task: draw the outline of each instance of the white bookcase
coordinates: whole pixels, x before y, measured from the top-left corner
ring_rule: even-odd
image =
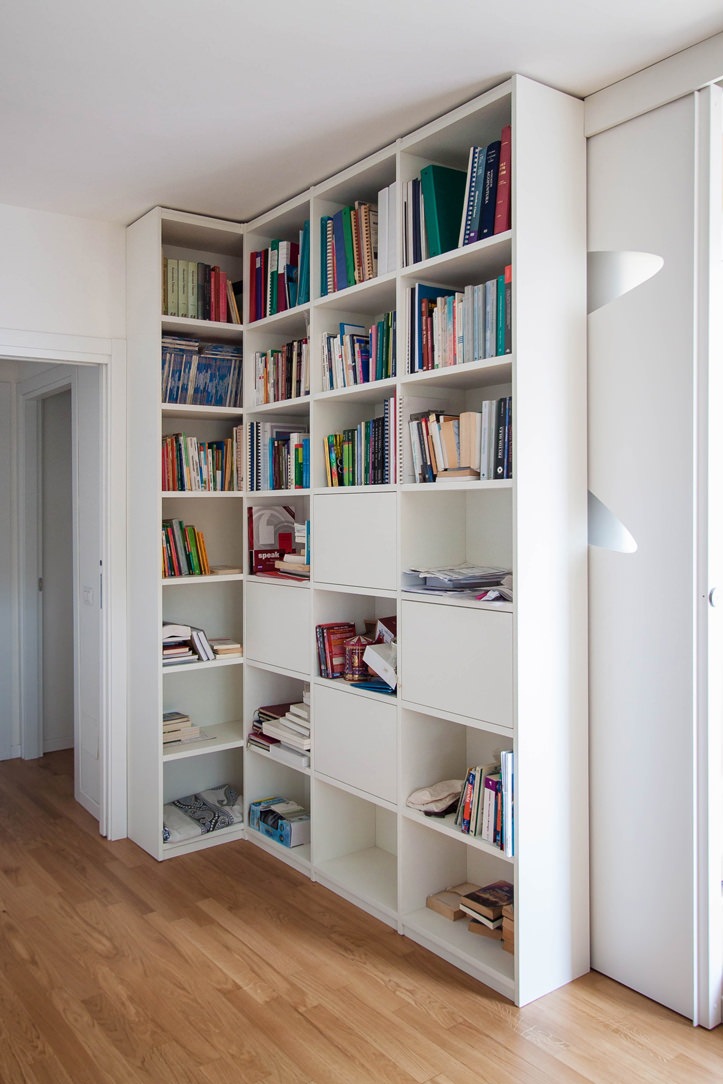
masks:
[[[243,768],[244,803],[275,793],[302,803],[311,813],[311,844],[288,850],[247,829],[245,836],[521,1005],[584,973],[589,967],[587,810],[587,588],[585,234],[585,151],[581,102],[517,76],[242,227],[218,222],[212,251],[223,253],[244,241],[244,422],[288,418],[311,432],[310,489],[254,492],[216,503],[225,524],[245,538],[246,511],[252,504],[290,504],[299,519],[311,519],[312,575],[306,584],[248,575],[248,543],[244,542],[244,583],[159,586],[156,531],[162,514],[153,458],[161,429],[157,384],[160,325],[159,263],[164,228],[212,226],[205,220],[156,209],[129,230],[129,344],[133,433],[139,433],[134,462],[146,464],[135,501],[134,581],[144,587],[133,627],[143,625],[132,659],[131,836],[158,858],[167,854],[159,844],[162,792],[217,768],[240,784],[241,731],[229,703],[245,679],[237,710],[246,735],[259,705],[299,699],[305,682],[311,684],[312,748],[310,768],[294,768],[247,748]],[[504,124],[512,125],[512,230],[325,296],[320,285],[321,218],[361,198],[376,203],[381,188],[411,179],[429,162],[466,169],[470,146],[497,139]],[[482,283],[513,265],[512,354],[416,374],[406,372],[407,292],[418,281],[453,288]],[[425,408],[478,409],[481,401],[507,395],[513,399],[513,478],[424,484],[414,481],[408,432],[409,413]],[[409,792],[488,760],[504,748],[515,753],[515,857],[405,806]],[[222,671],[192,669],[164,679],[158,667],[158,623],[172,593],[174,615],[194,591],[201,612],[235,617],[243,586],[244,667],[228,668],[234,691],[205,689]],[[398,621],[399,685],[394,697],[319,676],[314,629],[318,623],[350,619],[362,633],[366,622],[394,614]],[[328,488],[321,438],[378,414],[389,396],[397,399],[397,476],[382,485]],[[387,379],[339,390],[322,390],[321,337],[344,321],[367,325],[393,309],[397,315],[397,374]],[[249,255],[276,239],[295,240],[306,218],[310,221],[311,299],[306,305],[249,323]],[[515,882],[515,954],[425,908],[426,895],[467,879],[481,883],[503,878]],[[506,565],[514,572],[515,603],[460,602],[403,592],[401,570],[413,566],[464,562]],[[213,703],[219,734],[230,734],[215,750],[184,756],[180,780],[161,759],[158,737],[161,688],[188,681],[187,699]],[[302,336],[310,339],[310,395],[264,406],[255,403],[253,354]],[[396,187],[397,250],[402,251],[401,184]]]
[[[161,435],[181,431],[205,440],[226,438],[242,418],[241,409],[161,403],[161,337],[165,333],[193,336],[207,342],[243,342],[241,325],[162,315],[162,256],[220,265],[234,281],[243,275],[243,227],[174,211],[155,209],[127,229],[128,303],[128,396],[131,437],[129,444],[129,574],[134,588],[129,594],[129,835],[157,859],[243,836],[243,824],[186,843],[162,843],[163,803],[224,783],[243,789],[243,657],[163,668],[161,664],[161,627],[164,620],[202,627],[210,635],[243,639],[243,574],[161,577],[161,523],[175,517],[204,531],[210,564],[243,567],[243,491],[161,492]],[[186,711],[208,736],[207,741],[162,749],[161,713],[173,709]]]

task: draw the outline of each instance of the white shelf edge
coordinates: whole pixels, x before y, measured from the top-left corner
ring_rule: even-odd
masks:
[[[372,690],[359,688],[352,683],[347,682],[342,678],[330,679],[315,675],[312,679],[313,684],[321,685],[343,691],[349,695],[361,696],[366,699],[371,699],[383,703],[397,703],[397,695],[393,692],[388,694],[379,692]]]
[[[273,746],[267,752],[253,746],[245,746],[248,753],[253,756],[258,757],[267,762],[273,762],[278,765],[300,773],[310,777],[312,773],[311,767],[300,765],[291,764],[276,757],[273,752]]]
[[[231,658],[218,658],[214,660],[208,660],[189,663],[165,665],[161,664],[163,674],[194,671],[204,669],[212,669],[237,665],[243,665],[244,661],[244,656],[235,656]]]
[[[311,871],[311,849],[310,844],[302,844],[296,847],[286,847],[249,826],[246,833],[246,839],[274,856],[282,859],[308,875]]]
[[[320,591],[367,596],[382,598],[396,599],[398,595],[396,589],[381,588],[373,586],[356,586],[324,582],[314,580],[313,585],[315,589]]]
[[[161,853],[162,860],[179,855],[186,854],[234,840],[245,840],[245,823],[238,823],[192,839],[173,843],[163,843]]]
[[[399,701],[402,709],[408,710],[434,718],[448,721],[463,726],[495,734],[506,738],[512,743],[514,735],[513,727],[507,728],[497,724],[464,716],[454,713],[414,702],[406,699],[402,696]]]
[[[489,842],[473,835],[463,832],[452,823],[454,815],[450,814],[448,819],[425,817],[423,813],[416,812],[408,807],[400,809],[403,817],[425,828],[442,834],[508,863],[513,865],[515,860],[513,856],[509,856]]]
[[[172,417],[215,418],[221,420],[243,417],[244,409],[240,406],[207,406],[177,403],[161,403],[161,412],[163,416]]]
[[[163,762],[167,763],[181,759],[185,759],[235,748],[244,748],[243,724],[240,719],[233,722],[211,725],[198,724],[209,735],[207,740],[164,747],[162,755]]]
[[[162,578],[161,583],[163,587],[170,586],[183,586],[190,583],[201,584],[207,584],[221,582],[241,582],[245,578],[243,573],[230,573],[226,574],[196,575],[189,575],[169,577]]]
[[[233,498],[238,499],[243,498],[243,491],[237,490],[217,490],[213,491],[197,490],[184,490],[180,491],[168,490],[162,490],[161,495],[162,499],[189,498],[200,499],[217,498]]]
[[[411,601],[420,602],[431,605],[441,605],[504,613],[514,613],[514,604],[503,600],[488,602],[482,599],[456,598],[452,595],[437,595],[431,592],[407,590],[402,589],[400,593],[403,601]]]
[[[255,660],[247,656],[246,661],[250,667],[272,673],[298,680],[305,683],[311,683],[311,678],[309,672],[299,672],[259,660]]]
[[[362,790],[333,777],[317,771],[313,771],[313,776],[318,781],[359,798],[371,804],[382,808],[396,815],[398,811],[396,804],[370,792]]]

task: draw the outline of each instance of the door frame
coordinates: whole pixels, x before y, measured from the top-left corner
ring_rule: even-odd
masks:
[[[39,362],[52,366],[94,365],[99,367],[101,410],[100,426],[102,435],[101,554],[103,572],[101,618],[103,647],[99,746],[100,788],[99,833],[113,840],[127,836],[126,606],[126,473],[125,342],[119,339],[39,334],[0,329],[0,359]],[[37,546],[27,552],[23,540],[29,519],[38,514],[37,494],[28,483],[29,466],[24,463],[25,448],[33,445],[37,456],[37,428],[39,399],[73,381],[66,367],[54,373],[51,369],[18,385],[17,401],[18,421],[17,519],[18,593],[17,603],[20,676],[20,711],[23,757],[31,753],[31,718],[38,706],[30,681],[33,668],[37,679],[38,649],[37,572],[29,605],[27,588],[32,566],[37,570]]]

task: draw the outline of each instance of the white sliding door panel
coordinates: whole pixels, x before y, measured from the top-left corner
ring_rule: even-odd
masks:
[[[695,251],[695,102],[690,96],[592,138],[588,143],[589,243],[590,251],[648,253],[663,259],[662,267],[650,278],[595,311],[589,317],[589,488],[627,528],[638,547],[633,553],[590,547],[590,703],[592,942],[592,966],[687,1016],[693,1016],[694,944],[694,869],[696,638],[696,433],[695,428],[696,374],[694,281]]]
[[[100,732],[102,712],[103,668],[103,628],[101,618],[102,591],[101,576],[102,541],[100,496],[103,483],[102,429],[103,405],[102,374],[97,366],[79,366],[76,378],[77,421],[76,428],[76,553],[75,586],[77,633],[76,686],[75,797],[96,819],[100,819],[101,780],[100,765]]]

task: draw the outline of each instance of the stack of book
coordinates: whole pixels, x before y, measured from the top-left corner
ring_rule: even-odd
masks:
[[[307,338],[286,342],[280,347],[275,347],[256,352],[254,359],[254,375],[256,398],[256,404],[261,405],[309,395],[310,388],[309,357],[309,346]]]
[[[453,481],[465,478],[475,480],[508,479],[512,477],[512,396],[505,396],[495,400],[483,401],[481,411],[463,411],[455,415],[439,409],[427,409],[411,413],[408,420],[414,480],[421,483]]]
[[[345,670],[345,642],[356,635],[356,625],[352,622],[340,621],[323,623],[316,626],[316,633],[319,664],[319,671],[322,678],[336,678],[343,677]]]
[[[175,404],[236,407],[242,404],[242,349],[240,345],[204,342],[189,337],[164,335],[162,339],[162,403]]]
[[[193,526],[178,519],[162,520],[162,575],[168,577],[211,574],[203,532]]]
[[[458,245],[463,246],[509,230],[511,226],[511,125],[505,125],[502,130],[500,138],[482,146],[470,147],[463,206],[464,210],[459,232]]]
[[[184,433],[165,434],[162,438],[162,490],[167,491],[197,491],[208,492],[237,490],[239,486],[237,467],[243,456],[243,426],[235,426],[231,437],[221,440],[205,441]]]
[[[502,946],[504,950],[510,953],[514,954],[514,903],[508,903],[502,909]]]
[[[416,567],[402,570],[402,591],[447,595],[468,598],[512,601],[513,592],[511,571],[503,568],[461,564],[452,566]]]
[[[300,419],[289,421],[252,421],[248,423],[249,490],[258,491],[310,488],[310,433],[300,429]]]
[[[363,200],[357,200],[354,205],[344,207],[334,214],[321,216],[320,225],[320,279],[322,296],[341,290],[376,277],[378,268],[378,207]]]
[[[163,714],[163,744],[164,748],[172,745],[189,743],[206,739],[208,735],[198,726],[192,725],[188,715],[179,711],[168,711]]]
[[[241,643],[230,638],[214,637],[207,639],[216,658],[223,658],[240,657],[242,654],[242,647]]]
[[[339,334],[322,333],[322,390],[328,391],[357,385],[396,376],[396,311],[390,311],[369,327],[345,322],[339,323]]]
[[[163,621],[162,634],[162,661],[164,666],[175,665],[188,662],[211,661],[215,659],[215,654],[206,634],[203,629],[184,624]]]
[[[407,373],[432,370],[509,354],[511,350],[512,265],[507,265],[500,274],[482,283],[467,286],[460,291],[419,282],[408,290],[409,333],[407,343]]]
[[[310,704],[310,695],[309,686],[305,684],[301,701],[262,706],[257,710],[247,741],[247,747],[266,753],[272,758],[295,767],[308,767],[310,763],[311,735]]]
[[[226,272],[219,266],[183,259],[163,257],[163,311],[164,315],[241,324],[242,295],[243,285],[242,280],[231,282]]]
[[[512,883],[501,880],[474,889],[461,896],[459,904],[461,911],[469,917],[468,928],[470,932],[501,941],[503,937],[503,907],[513,903],[514,890]]]
[[[496,761],[470,767],[467,771],[465,784],[460,795],[454,821],[462,833],[476,836],[487,841],[510,856],[514,854],[514,753],[510,750],[503,750]]]
[[[249,320],[253,322],[305,303],[309,301],[309,223],[307,219],[298,234],[298,239],[290,240],[273,239],[267,249],[252,251],[250,255]]]
[[[275,567],[279,574],[292,579],[301,580],[308,580],[310,577],[310,564],[307,563],[303,553],[284,553],[283,558],[275,560]]]
[[[378,272],[380,276],[396,271],[398,264],[397,219],[398,182],[395,181],[378,192]]]
[[[382,415],[359,423],[356,427],[329,434],[323,438],[323,446],[327,485],[331,487],[362,485],[394,484],[396,480],[396,396],[384,400]]]

